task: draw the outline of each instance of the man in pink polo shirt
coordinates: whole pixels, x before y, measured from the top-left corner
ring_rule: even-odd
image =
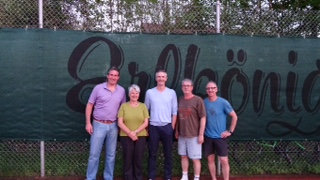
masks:
[[[90,152],[87,169],[87,180],[95,180],[97,173],[100,159],[100,155],[102,150],[104,144],[106,153],[105,158],[105,166],[103,175],[105,180],[113,180],[114,166],[115,162],[117,139],[118,133],[117,116],[119,108],[122,103],[126,102],[126,98],[125,91],[123,87],[117,84],[120,77],[120,72],[118,68],[113,67],[108,71],[107,78],[107,82],[96,85],[91,94],[88,101],[86,108],[86,131],[91,135],[90,144]],[[93,121],[90,119],[93,115]]]

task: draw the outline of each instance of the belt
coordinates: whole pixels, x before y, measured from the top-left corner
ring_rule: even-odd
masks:
[[[100,120],[94,119],[95,121],[106,124],[112,124],[116,122],[116,119],[115,121],[109,120]]]

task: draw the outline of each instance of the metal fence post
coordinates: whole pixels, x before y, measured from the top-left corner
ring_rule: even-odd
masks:
[[[216,33],[220,33],[220,8],[221,4],[219,0],[217,0],[216,5]],[[221,164],[219,159],[217,156],[218,161],[217,162],[217,173],[220,177],[221,173]]]
[[[217,171],[217,173],[220,177],[221,173],[221,164],[219,159],[217,155],[218,162],[217,160],[217,169],[216,167]]]
[[[43,0],[38,0],[38,4],[39,18],[39,28],[43,28]]]
[[[44,145],[44,141],[40,141],[40,158],[41,166],[40,164],[41,172],[41,177],[45,177],[45,158],[44,154],[45,155],[44,151],[45,151]],[[39,16],[38,14],[39,20],[39,28],[43,28],[43,0],[38,0],[38,8]]]
[[[45,158],[44,153],[45,155],[44,150],[45,152],[44,147],[44,141],[40,141],[40,153],[41,167],[41,177],[45,177]]]
[[[220,10],[221,4],[219,0],[217,0],[216,5],[216,33],[220,33]]]

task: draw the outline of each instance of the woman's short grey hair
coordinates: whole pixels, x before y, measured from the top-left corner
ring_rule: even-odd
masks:
[[[132,84],[128,89],[130,95],[130,93],[132,90],[136,90],[139,94],[140,93],[140,89],[138,85],[134,84]]]

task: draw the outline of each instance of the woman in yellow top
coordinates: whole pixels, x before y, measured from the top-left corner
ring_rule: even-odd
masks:
[[[120,134],[120,140],[123,150],[123,170],[124,174],[123,175],[125,180],[143,180],[143,174],[142,170],[145,147],[147,134],[147,130],[149,115],[148,110],[145,104],[138,101],[140,93],[140,87],[134,84],[128,88],[130,101],[122,104],[119,110],[118,115],[118,125],[121,129]]]

